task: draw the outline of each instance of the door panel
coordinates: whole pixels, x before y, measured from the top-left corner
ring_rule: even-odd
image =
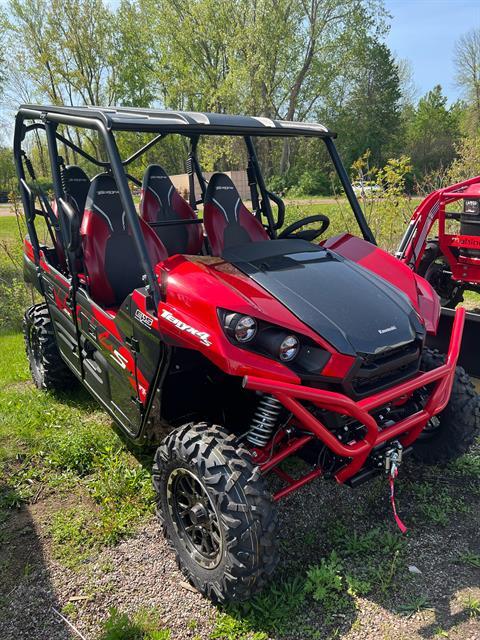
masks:
[[[130,432],[136,433],[140,427],[142,415],[140,404],[138,400],[135,370],[135,356],[129,348],[127,344],[131,337],[132,324],[129,312],[129,300],[127,299],[117,313],[107,312],[94,302],[85,292],[80,290],[77,295],[77,312],[82,343],[82,355],[84,366],[84,382],[105,404],[125,428]]]
[[[71,284],[70,280],[58,271],[42,258],[40,265],[41,267],[41,277],[47,303],[52,320],[59,350],[62,356],[69,366],[79,375],[81,371],[80,364],[80,356],[77,341],[76,329],[72,310],[70,302]]]

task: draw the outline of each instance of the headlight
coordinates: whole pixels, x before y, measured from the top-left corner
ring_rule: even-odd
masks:
[[[249,315],[219,308],[218,313],[220,324],[229,341],[237,347],[275,360],[282,363],[290,368],[301,376],[306,375],[310,379],[319,375],[331,357],[331,353],[320,347],[309,338],[301,334],[293,334],[289,330]]]
[[[279,350],[279,359],[284,362],[288,362],[294,359],[298,353],[300,345],[298,338],[293,335],[287,335],[283,340],[280,345]]]
[[[251,341],[255,336],[257,332],[257,323],[255,319],[250,316],[237,314],[229,314],[225,316],[224,325],[227,332],[236,339],[235,340],[243,344]]]

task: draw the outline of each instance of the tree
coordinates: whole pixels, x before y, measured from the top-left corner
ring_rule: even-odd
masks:
[[[371,161],[378,166],[383,165],[393,151],[401,125],[400,102],[401,94],[398,68],[388,47],[384,44],[370,39],[365,46],[359,49],[355,66],[351,68],[351,87],[347,92],[344,102],[338,115],[337,125],[345,134],[345,142],[341,143],[343,149],[345,162],[349,165],[369,148],[371,155]]]
[[[455,46],[455,55],[454,60],[457,73],[456,83],[464,90],[465,96],[472,108],[473,116],[473,123],[477,130],[480,130],[480,28],[475,28],[460,37]]]
[[[407,136],[409,151],[414,166],[417,173],[423,173],[449,165],[455,156],[455,143],[459,138],[459,124],[460,108],[457,103],[448,109],[447,104],[447,98],[443,95],[441,86],[437,85],[423,97],[419,101],[418,105],[414,112],[411,120],[408,125]]]

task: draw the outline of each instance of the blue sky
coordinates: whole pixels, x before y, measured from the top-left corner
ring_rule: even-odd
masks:
[[[385,6],[392,16],[391,27],[387,40],[388,45],[398,57],[408,59],[411,63],[414,74],[414,80],[420,96],[437,84],[441,84],[450,102],[459,97],[459,90],[455,85],[454,76],[453,51],[455,42],[460,35],[475,27],[480,27],[480,0],[385,0]]]

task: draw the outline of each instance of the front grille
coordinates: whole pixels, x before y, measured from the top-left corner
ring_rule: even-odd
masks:
[[[355,394],[363,396],[388,387],[414,374],[418,371],[420,363],[421,351],[420,345],[416,340],[406,345],[375,355],[367,354],[361,355],[361,364],[355,372],[351,381],[351,385]]]

